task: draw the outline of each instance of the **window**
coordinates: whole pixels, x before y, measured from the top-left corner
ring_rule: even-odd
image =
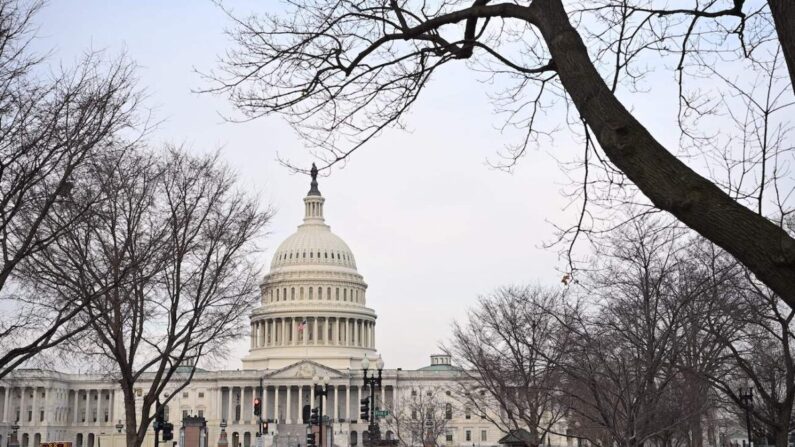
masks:
[[[204,398],[204,392],[199,392],[198,394],[198,398]]]
[[[182,394],[182,398],[187,398],[189,397],[189,393],[187,392],[183,392]]]
[[[465,440],[469,442],[470,441],[472,441],[471,431],[470,430],[466,430],[465,433]]]
[[[466,407],[465,410],[465,419],[471,419],[471,411],[469,407]]]
[[[187,418],[189,413],[188,410],[183,410],[182,413],[182,417],[183,419]]]
[[[453,442],[453,434],[451,433],[447,433],[446,436],[446,443],[448,444],[452,444]]]
[[[204,418],[204,410],[198,410],[198,417],[202,418],[203,416]]]
[[[449,403],[448,402],[445,406],[445,419],[449,419],[448,420],[452,419],[452,405]]]
[[[483,442],[487,441],[487,430],[482,430],[481,433],[481,442]]]
[[[39,421],[42,422],[44,421],[45,414],[44,410],[41,410],[40,413],[40,417]]]
[[[449,391],[446,391],[446,395],[449,396],[451,396],[451,391],[447,390]]]
[[[412,397],[417,396],[417,391],[413,389],[412,388],[411,395]]]
[[[418,415],[416,410],[412,410],[411,415],[412,420],[417,420]]]

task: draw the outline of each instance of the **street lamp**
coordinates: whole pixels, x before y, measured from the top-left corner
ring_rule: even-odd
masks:
[[[750,413],[753,406],[753,388],[749,386],[747,389],[741,387],[739,390],[739,396],[741,404],[745,411],[746,415],[747,435],[748,443],[749,447],[751,446],[751,422]]]
[[[124,429],[124,425],[120,419],[115,426],[115,429],[116,427],[118,433],[121,434],[123,429]]]
[[[7,443],[8,447],[19,447],[20,444],[18,438],[18,431],[20,427],[19,424],[19,420],[17,419],[15,423],[10,427],[12,429],[12,433]]]
[[[365,356],[361,363],[363,370],[363,382],[364,386],[369,387],[370,393],[370,419],[368,429],[368,441],[370,445],[377,445],[380,440],[380,434],[379,427],[376,421],[375,416],[376,407],[375,402],[375,387],[381,388],[382,384],[382,372],[384,363],[380,355],[376,361],[376,365],[378,372],[377,376],[368,377],[368,371],[370,364],[369,359]]]
[[[323,440],[323,428],[324,424],[323,405],[323,397],[328,396],[328,389],[329,377],[327,376],[322,379],[322,386],[321,384],[321,380],[316,375],[313,379],[315,397],[319,399],[318,406],[318,417],[319,433],[318,444],[320,447],[324,447]]]

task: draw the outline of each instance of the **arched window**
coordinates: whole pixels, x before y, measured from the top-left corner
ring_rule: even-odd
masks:
[[[350,436],[350,444],[351,446],[355,446],[358,445],[358,435],[356,431],[351,431]]]
[[[339,294],[339,288],[336,288],[335,295],[336,293],[336,299],[338,302],[340,297]]]
[[[314,288],[310,287],[308,289],[308,299],[311,300],[313,299],[313,289]]]
[[[291,287],[291,300],[294,300],[295,298],[295,288],[293,287]]]
[[[278,302],[280,298],[280,293],[279,289],[276,289],[276,301]]]
[[[318,287],[318,300],[322,300],[323,299],[322,292],[322,287]]]
[[[300,300],[304,300],[304,289],[302,286],[299,290],[300,297],[299,298]]]
[[[329,287],[327,287],[327,300],[331,300],[331,288]]]
[[[449,403],[448,402],[445,406],[445,419],[449,420],[452,419],[452,405]]]
[[[343,289],[343,301],[347,301],[347,289]]]

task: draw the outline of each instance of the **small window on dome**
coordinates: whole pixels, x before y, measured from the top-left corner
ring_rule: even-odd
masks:
[[[310,258],[313,258],[313,254],[315,253],[311,252],[310,253]]]
[[[322,287],[318,287],[318,300],[322,300]]]
[[[302,257],[305,258],[306,258],[306,252],[303,252]]]
[[[319,259],[320,257],[321,259],[321,253],[319,252],[317,254]]]
[[[324,258],[328,258],[328,252],[324,252]]]
[[[289,254],[289,259],[292,259],[292,253]]]
[[[331,258],[334,259],[335,259],[333,251],[331,254]]]

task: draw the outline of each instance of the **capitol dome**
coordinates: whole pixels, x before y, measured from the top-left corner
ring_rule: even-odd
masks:
[[[273,256],[270,270],[261,283],[262,305],[251,314],[251,347],[248,355],[242,360],[245,369],[281,368],[308,358],[332,368],[359,368],[361,360],[366,356],[371,358],[375,357],[375,312],[366,306],[366,283],[357,270],[354,255],[346,243],[331,231],[324,218],[323,211],[325,200],[319,191],[316,177],[317,172],[313,165],[311,188],[304,199],[305,209],[303,222],[296,231],[279,245]]]

